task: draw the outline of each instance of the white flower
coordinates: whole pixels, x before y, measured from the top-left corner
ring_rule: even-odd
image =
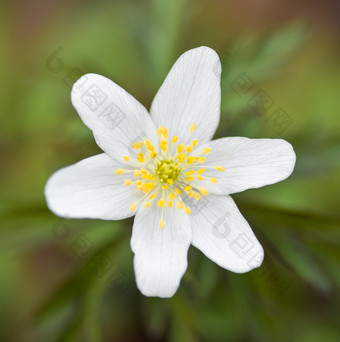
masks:
[[[86,74],[76,82],[72,90],[72,102],[84,123],[92,130],[97,143],[104,153],[88,158],[54,173],[48,181],[45,190],[48,207],[57,215],[68,218],[86,218],[110,220],[118,220],[136,215],[133,227],[131,242],[137,286],[145,296],[173,297],[187,266],[187,252],[190,244],[201,250],[206,256],[223,268],[238,273],[246,272],[261,265],[263,258],[263,250],[247,222],[240,213],[230,195],[251,188],[256,188],[281,181],[292,173],[296,158],[292,146],[286,141],[279,139],[251,139],[240,137],[231,137],[210,141],[218,125],[220,116],[220,61],[215,51],[206,47],[200,47],[186,52],[177,60],[153,101],[150,114],[139,102],[112,81],[100,75]]]

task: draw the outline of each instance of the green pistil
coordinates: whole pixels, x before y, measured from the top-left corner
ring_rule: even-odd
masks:
[[[171,157],[170,159],[166,160],[162,160],[158,162],[154,170],[155,174],[158,178],[161,183],[168,183],[168,180],[174,182],[177,180],[182,169],[180,166],[179,162],[174,162]]]

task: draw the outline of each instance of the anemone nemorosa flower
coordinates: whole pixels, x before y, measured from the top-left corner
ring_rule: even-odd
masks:
[[[186,52],[177,60],[154,99],[149,113],[138,101],[109,79],[97,74],[85,74],[74,84],[71,96],[73,105],[83,121],[93,132],[96,143],[105,152],[56,171],[47,182],[45,193],[49,209],[57,215],[67,218],[84,218],[110,220],[120,220],[135,215],[132,233],[131,246],[134,256],[134,267],[137,285],[145,296],[173,297],[187,266],[187,254],[190,243],[218,265],[228,270],[238,273],[246,272],[261,265],[263,258],[263,250],[247,222],[237,208],[230,194],[282,181],[292,173],[296,158],[292,146],[283,139],[251,139],[240,137],[229,137],[211,141],[219,122],[221,94],[220,89],[220,61],[214,50],[206,47],[200,47]]]

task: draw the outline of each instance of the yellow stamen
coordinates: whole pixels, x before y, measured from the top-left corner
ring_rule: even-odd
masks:
[[[217,183],[217,179],[215,177],[211,177],[213,178],[210,178],[210,182],[213,183]]]
[[[123,169],[120,168],[116,169],[115,173],[118,175],[120,175],[124,173],[126,171]]]
[[[164,229],[163,228],[165,227],[165,223],[163,219],[160,219],[159,224],[160,228]]]
[[[190,127],[190,133],[193,133],[196,129],[197,128],[196,124],[192,124]]]
[[[153,160],[157,155],[157,153],[153,151],[150,153],[150,156]]]
[[[215,167],[218,171],[225,171],[225,168],[223,166],[219,165]]]
[[[167,144],[168,144],[167,140],[162,140],[160,144],[161,149],[164,151],[168,150],[167,149]]]
[[[149,208],[151,205],[151,203],[149,202],[145,202],[144,206],[145,208]]]
[[[202,195],[207,196],[208,194],[208,193],[207,189],[203,187],[200,187],[198,188]]]
[[[141,141],[134,143],[131,144],[132,148],[136,149],[140,149],[142,146],[143,142]]]
[[[196,179],[202,181],[204,178],[203,177],[198,175],[197,177],[196,175]]]
[[[182,153],[178,155],[178,159],[180,163],[184,163],[183,162],[186,158],[186,154],[184,153]]]
[[[189,164],[189,165],[193,163],[194,161],[194,157],[193,156],[189,156],[187,159],[187,164]]]
[[[205,168],[203,168],[195,172],[198,174],[201,174],[205,172],[206,171]]]
[[[203,149],[201,153],[204,154],[210,153],[211,151],[211,149],[206,147],[206,148]]]
[[[177,136],[173,136],[171,140],[173,145],[174,144],[177,142],[178,138]]]
[[[133,203],[132,205],[131,203],[130,210],[131,211],[135,211],[137,204],[138,203]]]
[[[177,152],[180,153],[183,151],[184,147],[184,145],[183,144],[179,144],[177,147]]]
[[[181,201],[180,201],[176,203],[176,208],[179,209],[183,209],[184,205],[185,204]]]
[[[174,200],[176,199],[176,195],[175,195],[172,193],[169,194],[169,199]]]
[[[193,148],[193,146],[189,145],[186,147],[187,154],[188,153],[192,152]]]
[[[185,207],[184,210],[186,214],[190,215],[191,213],[191,209],[189,207]]]
[[[124,161],[129,161],[130,159],[130,157],[128,156],[123,156]]]
[[[144,162],[145,158],[143,154],[144,153],[138,153],[137,159],[140,163]]]
[[[158,205],[161,209],[162,208],[165,206],[165,201],[162,199],[158,201]]]
[[[192,189],[192,186],[189,185],[183,188],[184,191],[188,191]]]
[[[128,180],[124,180],[124,184],[127,186],[131,185],[132,183],[132,181],[127,179]]]
[[[192,142],[192,146],[194,147],[198,144],[199,140],[198,139],[194,139]]]
[[[171,208],[173,203],[172,201],[168,201],[168,207]]]

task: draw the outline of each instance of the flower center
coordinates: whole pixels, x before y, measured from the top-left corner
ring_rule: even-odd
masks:
[[[144,196],[139,200],[131,204],[130,208],[131,212],[136,210],[138,202],[142,201],[145,208],[151,207],[157,201],[157,206],[161,208],[161,217],[159,221],[159,226],[164,229],[165,225],[163,217],[163,212],[165,207],[182,210],[189,215],[192,209],[188,206],[189,198],[198,201],[204,196],[208,195],[207,189],[198,183],[207,180],[213,183],[218,183],[215,177],[207,177],[203,176],[207,169],[214,169],[218,171],[225,171],[224,167],[220,165],[216,166],[204,165],[206,161],[205,155],[211,152],[209,147],[195,149],[199,141],[195,138],[189,143],[191,135],[196,129],[195,123],[190,128],[189,136],[183,144],[178,143],[178,137],[174,136],[168,142],[168,130],[164,127],[159,127],[157,131],[159,139],[159,149],[158,153],[148,138],[143,141],[139,141],[131,144],[132,148],[137,152],[135,159],[142,167],[131,170],[131,164],[129,169],[116,168],[116,175],[131,173],[134,179],[125,179],[123,183],[127,186],[135,185],[139,191],[143,192]],[[129,156],[123,156],[123,160],[127,163],[131,162]],[[142,149],[147,152],[142,153]]]
[[[154,172],[155,174],[158,178],[159,182],[163,184],[167,183],[174,184],[174,183],[178,178],[182,169],[178,160],[174,161],[171,157],[168,159],[163,159],[157,162],[156,167],[155,165]]]

